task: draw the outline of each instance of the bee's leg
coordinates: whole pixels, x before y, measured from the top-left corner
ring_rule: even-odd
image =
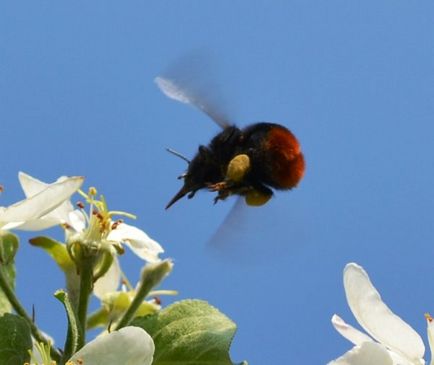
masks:
[[[207,186],[208,190],[212,192],[222,192],[227,190],[231,188],[232,187],[232,183],[229,181],[222,181],[217,183],[209,184]]]
[[[233,193],[230,192],[232,191],[226,190],[224,191],[220,191],[216,197],[214,199],[214,204],[215,204],[220,200],[224,200]]]
[[[226,180],[224,181],[223,181],[207,185],[208,190],[212,192],[216,192],[218,193],[216,197],[214,199],[214,203],[216,203],[220,200],[224,200],[229,196],[233,194],[234,194],[237,189],[234,185],[235,185],[232,181],[228,181]]]
[[[194,197],[196,193],[199,189],[195,188],[196,189],[193,189],[188,193],[187,198],[190,199]]]
[[[242,180],[250,169],[250,159],[248,155],[244,154],[239,154],[232,158],[227,167],[226,172],[225,179],[222,181],[216,183],[208,184],[208,189],[214,192],[218,192],[221,200],[225,199],[229,195],[234,193],[239,188],[244,185]]]

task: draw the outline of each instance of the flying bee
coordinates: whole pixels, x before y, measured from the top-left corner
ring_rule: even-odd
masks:
[[[200,145],[196,154],[191,161],[173,150],[168,151],[179,156],[188,162],[188,167],[186,172],[179,177],[183,179],[183,185],[176,195],[167,203],[166,210],[184,196],[192,198],[198,190],[205,189],[217,193],[214,203],[233,195],[243,196],[248,206],[259,206],[265,204],[273,195],[273,189],[280,190],[288,190],[296,187],[304,175],[305,163],[299,142],[291,131],[282,125],[266,122],[255,123],[242,129],[230,124],[217,113],[169,79],[158,77],[154,80],[165,95],[175,100],[195,106],[210,116],[223,130],[215,136],[207,146]]]

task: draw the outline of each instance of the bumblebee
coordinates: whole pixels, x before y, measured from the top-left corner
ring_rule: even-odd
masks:
[[[296,187],[303,177],[305,170],[305,161],[299,142],[292,132],[285,127],[279,124],[264,122],[253,124],[241,129],[228,123],[211,112],[206,106],[170,80],[158,77],[155,81],[165,95],[171,98],[197,107],[206,113],[224,129],[216,135],[207,146],[200,145],[196,154],[191,161],[182,156],[188,163],[187,171],[179,177],[184,181],[182,187],[166,206],[166,210],[184,196],[192,198],[198,190],[204,189],[218,193],[214,199],[215,203],[232,195],[239,195],[244,197],[248,206],[260,206],[266,203],[273,195],[273,189],[280,190],[288,190]]]

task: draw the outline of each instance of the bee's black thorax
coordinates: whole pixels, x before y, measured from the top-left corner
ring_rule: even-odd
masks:
[[[243,135],[244,139],[243,144],[244,153],[248,155],[251,161],[251,169],[249,173],[245,178],[245,183],[254,187],[260,190],[264,184],[266,185],[273,186],[272,180],[270,177],[272,168],[269,159],[269,155],[265,149],[265,144],[269,131],[274,127],[281,127],[280,125],[262,122],[250,125],[243,130]]]
[[[208,146],[199,146],[197,153],[189,165],[185,179],[186,185],[191,186],[195,191],[210,184],[216,183],[224,180],[228,163],[237,153],[242,135],[241,130],[234,126],[226,128],[212,139]]]
[[[195,190],[202,188],[209,184],[216,183],[224,180],[229,162],[237,155],[242,153],[248,155],[251,160],[252,169],[246,177],[246,185],[257,185],[258,181],[266,183],[271,179],[267,178],[270,174],[268,170],[269,163],[267,156],[262,147],[270,129],[277,125],[270,123],[256,123],[241,130],[234,126],[228,127],[214,137],[211,141],[208,146],[200,146],[196,155],[191,162],[188,169],[185,182]]]

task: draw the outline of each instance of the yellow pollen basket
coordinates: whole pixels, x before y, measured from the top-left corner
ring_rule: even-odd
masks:
[[[247,205],[252,206],[261,206],[265,204],[269,201],[272,196],[272,194],[267,194],[254,189],[249,191],[248,191],[245,196],[245,201]]]
[[[246,174],[250,169],[250,159],[248,155],[244,154],[240,154],[236,156],[229,162],[226,173],[226,178],[234,182],[239,182],[243,179]]]

